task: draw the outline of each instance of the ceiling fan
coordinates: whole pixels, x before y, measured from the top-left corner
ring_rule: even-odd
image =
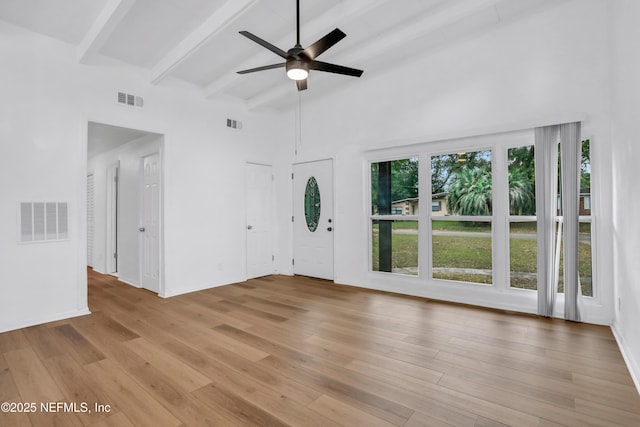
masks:
[[[296,81],[298,91],[307,90],[307,78],[310,70],[314,70],[359,77],[360,77],[364,71],[334,64],[315,60],[320,55],[345,37],[347,35],[337,28],[306,48],[303,48],[300,43],[300,1],[298,0],[296,2],[296,45],[286,52],[264,40],[247,31],[239,31],[242,35],[271,51],[286,60],[286,62],[249,69],[236,72],[239,74],[243,74],[272,69],[285,67],[287,74],[289,78]]]

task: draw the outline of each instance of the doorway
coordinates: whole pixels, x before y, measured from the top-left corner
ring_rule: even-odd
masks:
[[[161,134],[98,123],[88,122],[88,161],[87,169],[92,177],[93,198],[92,231],[87,221],[87,245],[88,261],[98,273],[117,275],[119,280],[136,287],[143,287],[157,293],[162,292],[162,233],[162,151],[164,138]],[[87,205],[88,220],[90,212]]]
[[[333,161],[330,159],[318,161],[294,164],[293,169],[293,218],[294,250],[293,269],[295,274],[333,280],[334,276],[334,241],[333,232],[335,228],[333,206]]]

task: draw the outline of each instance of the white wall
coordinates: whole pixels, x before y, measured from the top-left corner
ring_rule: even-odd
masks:
[[[107,171],[114,163],[119,162],[119,192],[118,209],[119,213],[118,234],[118,276],[120,280],[135,286],[139,285],[139,234],[140,220],[139,216],[140,196],[140,164],[143,157],[161,151],[163,137],[155,134],[150,134],[109,151],[88,159],[88,173],[93,173],[95,181],[95,202],[96,206],[93,256],[94,260],[94,270],[102,273],[106,272],[107,258],[107,208],[106,203],[108,187],[107,182]]]
[[[637,140],[640,133],[640,97],[640,59],[638,55],[640,48],[640,29],[636,19],[640,14],[640,2],[632,0],[620,0],[612,3],[612,124],[612,138],[611,142],[612,158],[614,227],[613,236],[614,263],[613,276],[619,305],[614,328],[639,390],[640,390],[640,335],[638,327],[640,323],[640,281],[638,273],[638,257],[640,253],[640,198],[638,194],[638,168],[637,161],[640,157],[640,145]]]
[[[315,101],[307,95],[303,98],[302,145],[296,157],[290,144],[285,150],[291,162],[333,157],[335,161],[335,276],[337,282],[524,311],[535,311],[535,297],[501,299],[477,286],[451,292],[451,287],[368,272],[368,227],[365,183],[367,150],[442,139],[442,136],[463,136],[535,124],[550,124],[557,118],[587,116],[582,133],[593,141],[596,206],[610,206],[610,179],[609,128],[606,2],[598,0],[576,0],[555,5],[532,15],[436,50],[412,54],[415,59],[390,72],[367,69],[362,78],[343,84],[339,90]],[[598,209],[597,279],[600,287],[600,298],[585,308],[585,320],[607,324],[612,321],[611,256],[610,230],[611,216],[609,209]],[[292,254],[288,239],[284,239],[279,252]],[[282,203],[291,204],[290,193],[283,193]],[[292,256],[284,256],[280,269],[290,268],[286,261]],[[420,49],[417,41],[411,48]]]
[[[168,81],[158,86],[149,85],[145,71],[100,59],[100,66],[77,65],[75,49],[67,44],[0,22],[0,54],[4,64],[0,69],[0,79],[3,83],[3,100],[0,104],[0,215],[4,220],[0,224],[0,331],[87,313],[85,228],[86,224],[87,122],[92,121],[164,134],[165,232],[165,262],[163,294],[170,295],[242,280],[245,276],[244,252],[245,238],[243,209],[228,209],[229,201],[243,200],[244,161],[275,162],[273,143],[282,139],[282,123],[278,115],[248,112],[240,103],[207,101],[195,87]],[[17,209],[19,201],[41,201],[68,201],[70,210],[70,238],[68,242],[22,245],[17,243]],[[144,96],[145,108],[129,107],[116,102],[118,91]],[[226,129],[226,117],[243,121],[242,131]]]

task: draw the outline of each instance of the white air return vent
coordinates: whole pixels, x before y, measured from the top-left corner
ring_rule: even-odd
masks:
[[[20,205],[20,224],[19,226],[21,242],[38,242],[68,240],[68,207],[67,202],[22,202]]]
[[[237,120],[229,119],[228,117],[227,122],[227,127],[240,130],[241,128],[242,130],[242,122],[241,122]]]
[[[124,104],[126,105],[139,107],[143,107],[143,99],[142,97],[129,94],[122,92],[118,92],[118,103]]]

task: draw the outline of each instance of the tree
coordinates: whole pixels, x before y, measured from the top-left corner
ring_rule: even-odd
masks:
[[[467,168],[479,167],[490,168],[490,151],[479,151],[475,152],[468,152],[456,154],[450,154],[435,156],[431,157],[431,168],[432,194],[435,194],[447,192],[452,181],[458,173]]]
[[[418,173],[419,163],[417,158],[411,158],[409,159],[405,159],[393,161],[391,163],[391,189],[392,195],[391,200],[395,201],[410,198],[418,197]]]
[[[533,182],[527,174],[527,170],[519,169],[512,170],[510,169],[508,173],[509,187],[509,195],[510,215],[535,215],[535,191],[533,187]]]
[[[456,174],[449,187],[449,193],[447,197],[447,207],[450,212],[456,215],[470,216],[481,215],[491,215],[492,209],[492,189],[491,174],[487,168],[477,167],[468,168],[468,166]]]
[[[591,182],[590,175],[591,170],[590,157],[590,140],[586,140],[582,141],[581,148],[581,165],[580,184],[580,188],[581,192],[590,192],[590,186]]]
[[[418,176],[419,162],[417,158],[405,159],[390,161],[391,169],[391,201],[399,200],[418,197]],[[371,163],[371,189],[372,213],[378,212],[378,181],[380,170],[379,163]]]
[[[432,156],[431,163],[432,194],[436,194],[446,192],[451,178],[459,167],[458,162],[458,156],[454,154],[449,154],[451,155]]]
[[[508,169],[509,191],[510,215],[535,215],[536,210],[535,201],[535,169],[534,146],[513,147],[508,150]]]
[[[447,204],[449,211],[456,215],[474,216],[479,215],[491,215],[492,209],[492,192],[491,173],[485,168],[471,168],[464,170],[455,176],[451,183],[449,194],[447,198]],[[509,193],[510,215],[535,215],[535,197],[531,181],[524,170],[509,171]]]

